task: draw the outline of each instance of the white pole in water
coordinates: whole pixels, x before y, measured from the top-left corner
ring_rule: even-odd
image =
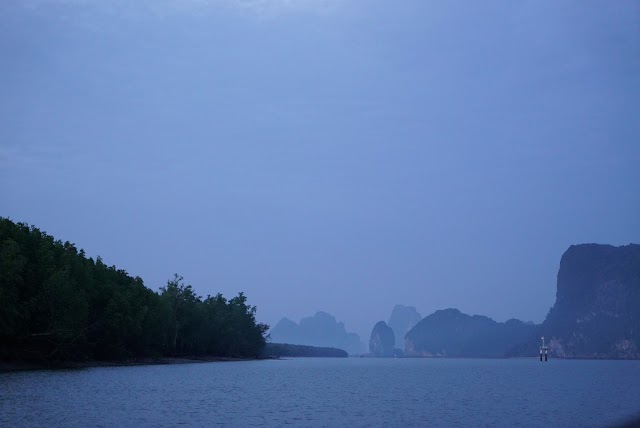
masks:
[[[543,357],[543,353],[542,346],[540,348],[540,361],[542,362]]]
[[[548,360],[548,349],[546,345],[545,347],[544,337],[545,336],[541,337],[542,343],[541,347],[540,348],[540,361],[543,361],[543,352],[544,354],[544,361],[547,362]]]

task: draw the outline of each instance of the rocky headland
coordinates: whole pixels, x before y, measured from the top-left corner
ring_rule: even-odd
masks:
[[[562,255],[557,280],[556,302],[549,312],[540,329],[540,334],[548,338],[550,356],[572,358],[599,358],[636,359],[640,358],[640,245],[634,244],[616,247],[610,245],[585,244],[572,246]]]
[[[562,256],[557,277],[556,301],[541,326],[512,319],[502,324],[484,316],[463,314],[456,309],[440,310],[426,317],[405,335],[405,352],[407,356],[444,357],[482,357],[533,356],[538,354],[541,336],[545,336],[551,357],[572,358],[640,359],[640,245],[634,244],[619,247],[597,244],[572,245]]]

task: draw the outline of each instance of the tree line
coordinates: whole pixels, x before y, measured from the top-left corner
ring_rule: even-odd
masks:
[[[228,300],[220,294],[203,298],[177,274],[157,292],[146,287],[140,277],[131,277],[126,271],[104,264],[100,257],[95,260],[68,242],[63,242],[32,226],[0,217],[0,360],[19,360],[45,363],[74,360],[108,360],[192,356],[252,357],[260,355],[265,345],[267,325],[255,322],[256,307],[248,305],[243,292]]]

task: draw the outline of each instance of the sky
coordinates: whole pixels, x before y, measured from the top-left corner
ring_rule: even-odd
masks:
[[[142,279],[149,288],[158,289],[177,272],[202,295],[221,293],[230,298],[242,290],[258,309],[258,319],[273,326],[282,316],[296,320],[326,310],[366,341],[375,322],[388,319],[394,304],[414,305],[423,316],[448,307],[502,321],[513,318],[541,323],[554,302],[560,256],[573,243],[639,244],[640,240],[640,1],[609,1],[241,0],[2,0],[0,8],[0,216],[30,224]]]

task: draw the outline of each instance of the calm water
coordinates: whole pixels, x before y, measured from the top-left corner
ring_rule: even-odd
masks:
[[[69,371],[41,371],[0,374],[0,427],[171,426],[428,426],[576,426],[606,426],[640,412],[640,361],[587,361],[553,360],[545,364],[533,359],[491,360],[456,359],[304,359],[85,369]]]

